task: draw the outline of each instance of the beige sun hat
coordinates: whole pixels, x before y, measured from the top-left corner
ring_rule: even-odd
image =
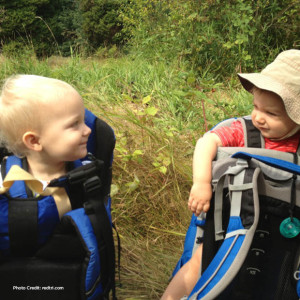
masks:
[[[300,50],[291,49],[280,53],[272,63],[270,64],[259,73],[237,74],[243,86],[248,92],[252,92],[253,86],[275,93],[281,97],[284,103],[288,115],[295,123],[300,124]]]

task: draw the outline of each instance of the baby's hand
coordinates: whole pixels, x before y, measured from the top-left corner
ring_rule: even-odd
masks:
[[[212,188],[210,183],[194,183],[191,189],[189,198],[188,202],[188,206],[191,211],[197,216],[199,216],[202,211],[205,212],[209,211],[211,196],[212,198]]]

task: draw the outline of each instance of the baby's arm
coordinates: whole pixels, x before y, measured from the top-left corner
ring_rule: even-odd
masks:
[[[210,201],[212,194],[211,179],[212,181],[212,162],[216,155],[218,147],[223,145],[222,144],[221,140],[216,133],[207,133],[206,135],[198,140],[194,153],[193,162],[193,185],[191,189],[188,204],[189,209],[197,216],[202,212],[207,212],[210,206]]]

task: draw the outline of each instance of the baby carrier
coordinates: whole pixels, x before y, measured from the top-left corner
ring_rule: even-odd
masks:
[[[0,196],[0,287],[1,299],[24,299],[89,300],[107,299],[112,291],[112,299],[116,299],[115,292],[115,254],[112,230],[110,188],[112,176],[112,163],[115,140],[114,134],[110,126],[86,110],[85,122],[92,130],[87,147],[90,154],[83,160],[70,163],[69,167],[70,171],[66,175],[51,181],[47,189],[53,192],[33,196],[32,191],[28,187],[34,184],[31,178],[24,177],[24,181],[18,179],[14,182],[14,174],[10,182],[10,175],[14,168],[20,173],[27,168],[25,159],[9,156],[2,160],[1,170],[3,178],[7,177],[3,185],[8,185],[9,191]],[[62,191],[67,194],[70,201],[71,210],[66,213],[60,203],[59,198]],[[1,155],[7,155],[4,148]]]
[[[183,254],[174,270],[173,275],[188,261],[199,244],[203,243],[203,255],[198,280],[190,295],[185,299],[276,300],[295,300],[300,298],[300,234],[300,188],[298,155],[271,150],[262,149],[264,141],[259,132],[253,125],[249,117],[239,119],[243,125],[245,140],[245,148],[221,147],[213,164],[213,196],[210,209],[207,214],[202,213],[198,218],[193,214],[186,236]],[[233,120],[229,119],[216,126],[228,126]]]

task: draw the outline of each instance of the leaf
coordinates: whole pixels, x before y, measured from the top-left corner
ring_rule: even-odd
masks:
[[[134,174],[135,179],[134,177],[134,181],[127,183],[124,185],[128,188],[128,192],[132,192],[136,190],[139,186],[140,182],[139,178],[135,175]]]
[[[145,104],[146,104],[151,101],[151,96],[149,95],[147,96],[142,99],[142,103]]]
[[[145,153],[141,150],[136,150],[133,152],[133,156],[143,155]]]
[[[167,170],[168,169],[164,166],[161,166],[159,169],[160,172],[164,174],[166,174]]]
[[[153,107],[149,107],[145,109],[145,113],[148,115],[155,116],[157,114],[158,110],[157,108]]]
[[[196,12],[194,13],[193,13],[187,17],[188,20],[192,20],[196,18],[198,15],[198,13]]]
[[[194,83],[196,80],[197,79],[193,76],[191,76],[187,78],[187,84],[189,84],[189,85]]]
[[[155,167],[159,167],[161,164],[157,162],[153,162],[152,165]]]
[[[129,102],[133,102],[133,98],[130,96],[126,94],[122,94],[122,98],[127,101]]]
[[[110,194],[112,198],[114,196],[118,193],[119,189],[118,185],[114,184],[111,185],[111,189]]]
[[[165,157],[163,160],[163,165],[165,166],[169,166],[171,162],[170,158],[169,157]]]
[[[127,188],[128,186],[128,191],[131,192],[135,191],[138,187],[139,186],[139,182],[133,181],[134,182],[130,182],[125,185]]]

